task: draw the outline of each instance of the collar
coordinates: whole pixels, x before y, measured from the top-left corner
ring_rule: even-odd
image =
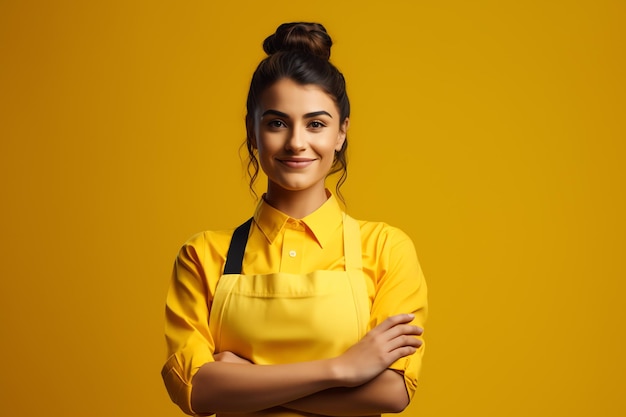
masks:
[[[277,237],[282,232],[288,221],[293,221],[304,224],[308,230],[313,236],[319,245],[323,248],[336,231],[338,227],[341,227],[343,220],[343,212],[336,199],[332,193],[328,192],[329,196],[325,203],[312,213],[301,219],[294,219],[270,205],[262,198],[257,207],[254,214],[254,221],[271,245]]]

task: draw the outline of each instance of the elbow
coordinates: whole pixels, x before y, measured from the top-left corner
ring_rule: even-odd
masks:
[[[173,356],[162,370],[162,375],[166,389],[173,403],[177,405],[183,412],[189,415],[196,415],[193,410],[190,402],[191,390],[191,386],[180,377],[180,372],[170,364],[177,359]]]
[[[199,372],[192,378],[191,391],[189,397],[189,410],[192,415],[211,415],[216,412],[210,411],[213,407],[210,400],[206,394],[207,391],[205,387],[205,379],[203,379]]]
[[[384,404],[381,404],[383,409],[382,413],[401,413],[406,409],[410,402],[411,398],[405,384],[403,375],[396,371],[389,370],[389,371],[383,374],[384,379]]]
[[[189,411],[183,409],[187,414],[195,416],[213,415],[216,412],[208,411],[210,408],[210,404],[207,404],[193,395],[193,389],[192,394],[190,401],[190,407]]]
[[[400,413],[405,410],[408,405],[410,401],[407,393],[403,395],[400,395],[391,397],[385,406],[386,410],[383,413]]]

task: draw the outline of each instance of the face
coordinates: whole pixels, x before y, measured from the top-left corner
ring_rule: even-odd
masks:
[[[341,121],[339,112],[333,99],[317,85],[300,85],[289,79],[281,79],[262,93],[259,108],[255,117],[255,121],[253,142],[258,150],[260,165],[268,177],[269,188],[275,187],[287,191],[296,191],[316,189],[324,190],[324,181],[334,161],[335,151],[340,151],[346,138],[348,119]]]

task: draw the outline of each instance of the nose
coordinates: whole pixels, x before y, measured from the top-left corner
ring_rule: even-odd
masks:
[[[306,140],[305,136],[306,132],[304,130],[297,127],[293,127],[290,131],[285,144],[285,149],[292,152],[298,152],[304,150],[306,147]]]

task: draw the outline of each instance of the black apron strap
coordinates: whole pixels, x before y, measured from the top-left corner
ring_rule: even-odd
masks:
[[[249,233],[253,219],[252,217],[236,229],[233,234],[228,251],[224,270],[224,274],[240,274],[242,269],[242,264]]]

